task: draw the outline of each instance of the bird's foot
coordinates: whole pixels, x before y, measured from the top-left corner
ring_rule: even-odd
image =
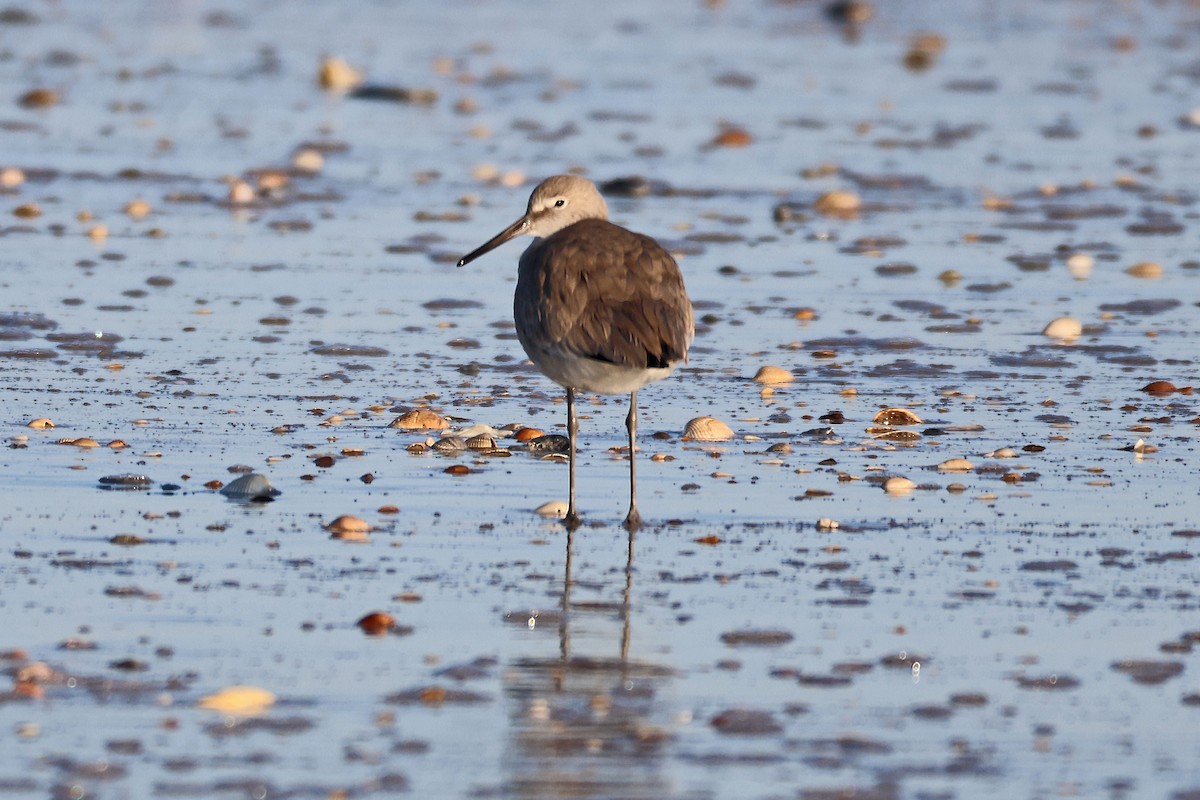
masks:
[[[628,513],[623,523],[623,527],[627,530],[632,532],[638,530],[643,524],[642,518],[636,508],[631,508]]]
[[[577,530],[582,524],[582,519],[572,507],[563,519],[564,527],[570,532]]]

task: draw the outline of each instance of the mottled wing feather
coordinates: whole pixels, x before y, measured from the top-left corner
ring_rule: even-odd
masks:
[[[557,232],[526,252],[521,260],[516,300],[516,324],[522,342],[537,342],[543,348],[636,368],[662,367],[685,358],[693,335],[693,314],[680,271],[669,253],[653,240],[602,220],[584,220]]]

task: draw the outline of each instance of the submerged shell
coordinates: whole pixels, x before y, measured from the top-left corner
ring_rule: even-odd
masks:
[[[409,411],[399,416],[388,425],[389,428],[436,430],[443,430],[449,427],[448,420],[427,408],[420,408]]]
[[[51,429],[55,427],[54,423],[48,418],[35,418],[26,424],[27,427],[40,430]]]
[[[237,499],[270,498],[279,495],[281,492],[273,487],[267,477],[259,473],[250,473],[241,476],[220,489],[220,494]]]
[[[897,476],[886,479],[883,485],[884,490],[889,494],[894,495],[906,495],[916,488],[917,484],[908,478]]]
[[[725,423],[710,416],[702,416],[690,420],[685,427],[682,438],[686,440],[701,441],[724,441],[734,438],[734,431]]]
[[[906,408],[894,407],[890,407],[877,412],[873,418],[874,424],[889,426],[904,426],[921,424],[923,421],[916,413]]]
[[[943,462],[937,466],[937,470],[944,472],[965,472],[973,470],[974,466],[971,462],[964,458],[953,458]]]
[[[794,381],[795,377],[792,372],[777,366],[767,365],[760,368],[756,373],[753,379],[756,383],[770,386],[790,383]]]

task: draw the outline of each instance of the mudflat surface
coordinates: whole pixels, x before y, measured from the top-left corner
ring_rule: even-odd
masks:
[[[1186,3],[887,3],[837,10],[813,2],[440,4],[26,2],[0,10],[0,425],[0,797],[480,797],[747,798],[1200,797],[1200,506],[1196,486],[1197,218],[1200,10]],[[519,242],[457,270],[454,261],[517,218],[540,177],[576,170],[604,187],[614,221],[658,238],[678,259],[697,311],[697,337],[687,366],[640,393],[639,503],[648,525],[632,537],[618,526],[626,508],[625,397],[582,397],[579,531],[533,511],[566,495],[565,463],[509,436],[517,425],[564,433],[563,393],[526,362],[510,323]],[[365,90],[321,88],[323,58],[339,57],[365,77]],[[252,471],[280,492],[270,502],[218,492]],[[728,424],[733,440],[685,440],[684,427],[702,415]],[[438,414],[449,428],[430,431],[388,427],[414,408]],[[487,449],[439,450],[434,441],[459,431],[494,436]],[[766,365],[793,378],[768,387],[753,378]],[[874,418],[884,408],[908,408],[918,419]]]

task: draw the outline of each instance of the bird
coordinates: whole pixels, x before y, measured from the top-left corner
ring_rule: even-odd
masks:
[[[575,402],[577,392],[631,395],[626,422],[629,440],[630,502],[623,526],[632,532],[643,524],[636,502],[635,446],[638,416],[637,391],[648,384],[668,377],[686,358],[695,333],[694,313],[681,270],[671,254],[654,239],[609,222],[606,201],[592,182],[576,175],[554,175],[537,184],[530,196],[525,214],[457,262],[460,268],[512,239],[527,235],[535,238],[520,257],[514,300],[514,320],[517,337],[530,360],[545,376],[565,388],[569,445],[569,501],[564,523],[572,531],[582,523],[576,507],[576,458],[578,425]]]

